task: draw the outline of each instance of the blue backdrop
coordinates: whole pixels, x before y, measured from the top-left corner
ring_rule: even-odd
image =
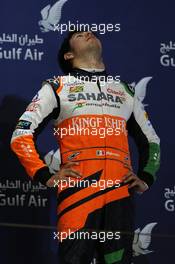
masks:
[[[40,88],[43,80],[61,74],[56,61],[57,51],[64,37],[54,26],[49,24],[51,15],[56,11],[55,24],[73,22],[71,23],[108,24],[120,24],[120,30],[103,33],[98,31],[99,36],[103,44],[103,54],[107,70],[112,76],[120,75],[121,79],[136,84],[145,77],[152,77],[146,84],[147,90],[146,97],[144,101],[151,120],[157,132],[161,139],[162,157],[161,167],[159,172],[157,181],[152,188],[143,195],[136,197],[136,233],[133,247],[134,263],[149,263],[170,264],[174,263],[175,235],[175,216],[174,145],[175,145],[173,116],[175,90],[174,85],[175,61],[174,17],[175,2],[171,0],[165,2],[146,0],[125,0],[111,1],[91,0],[85,1],[77,0],[59,1],[53,0],[21,1],[6,1],[2,0],[0,12],[0,94],[0,166],[1,170],[0,179],[0,263],[4,264],[17,263],[50,263],[57,263],[56,253],[57,245],[53,238],[54,227],[56,222],[55,211],[56,206],[55,191],[48,190],[39,184],[33,185],[15,157],[10,151],[9,144],[13,128],[19,117],[23,112],[31,99]],[[56,151],[57,147],[52,136],[51,129],[49,125],[38,139],[38,146],[43,156],[53,149]],[[136,168],[137,154],[136,150],[131,141],[131,146],[133,150],[133,163]],[[152,235],[144,237],[143,232]],[[59,12],[61,3],[63,5],[60,14]]]

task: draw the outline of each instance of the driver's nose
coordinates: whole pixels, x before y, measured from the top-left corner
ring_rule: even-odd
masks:
[[[87,38],[91,36],[92,36],[92,32],[90,31],[86,32],[86,35],[85,35]]]

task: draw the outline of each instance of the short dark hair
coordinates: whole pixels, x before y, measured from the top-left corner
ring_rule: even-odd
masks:
[[[60,48],[58,52],[57,59],[57,63],[58,61],[59,66],[63,72],[65,74],[69,74],[72,70],[73,69],[72,65],[72,61],[69,59],[70,60],[65,60],[64,55],[66,53],[70,51],[71,51],[70,40],[75,33],[82,32],[86,32],[82,30],[80,30],[74,29],[73,31],[70,27],[70,30],[65,38],[62,43]],[[97,34],[93,32],[93,33],[98,39],[98,35]]]
[[[70,40],[75,33],[80,32],[76,30],[72,31],[71,30],[63,41],[59,50],[58,53],[57,59],[59,66],[65,75],[66,74],[67,74],[71,72],[72,68],[72,64],[71,60],[65,60],[64,56],[67,52],[71,51]]]

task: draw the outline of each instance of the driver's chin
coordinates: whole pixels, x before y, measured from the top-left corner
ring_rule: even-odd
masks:
[[[94,50],[98,49],[98,51],[100,47],[101,48],[97,42],[89,42],[87,46],[87,49],[91,49],[92,50],[93,49]]]
[[[101,45],[98,44],[100,43],[94,42],[89,42],[83,45],[79,45],[76,50],[77,50],[77,53],[86,54],[90,52],[96,52],[94,53],[101,51]]]

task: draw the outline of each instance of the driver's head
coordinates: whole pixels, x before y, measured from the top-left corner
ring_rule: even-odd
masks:
[[[70,72],[74,66],[74,61],[75,59],[86,60],[87,56],[92,56],[99,57],[100,59],[102,52],[102,46],[100,41],[96,35],[90,31],[85,32],[77,31],[72,31],[74,32],[69,32],[67,37],[64,40],[59,51],[58,56],[58,61],[59,65],[64,73],[66,74]]]

